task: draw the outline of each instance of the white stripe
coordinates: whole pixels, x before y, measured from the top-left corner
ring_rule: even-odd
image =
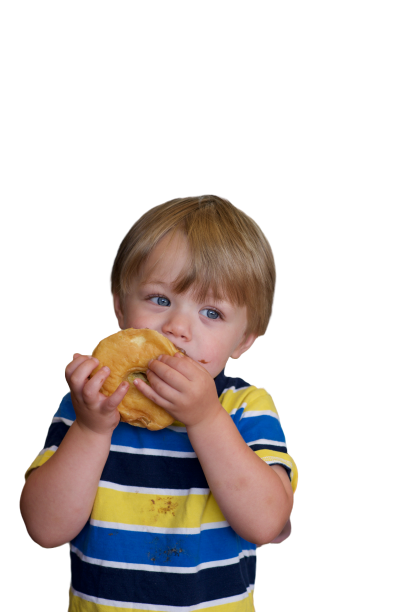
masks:
[[[176,432],[183,433],[187,433],[186,428],[185,426],[177,426],[171,425],[166,428],[168,429]]]
[[[291,462],[283,459],[279,459],[271,460],[271,461],[263,459],[263,461],[269,465],[274,465],[276,464],[281,465],[285,464],[291,471],[292,473],[292,466]]]
[[[72,425],[74,421],[66,418],[60,417],[53,417],[52,422],[53,423],[62,422],[67,425],[70,426]]]
[[[278,446],[286,447],[286,442],[282,442],[276,441],[269,439],[259,439],[249,442],[247,442],[248,447],[249,446],[257,444],[261,445],[262,444]]]
[[[100,481],[100,486],[106,488],[110,488],[127,492],[138,492],[150,494],[158,494],[167,495],[176,494],[180,495],[195,494],[208,494],[209,489],[195,489],[185,490],[163,489],[159,489],[127,487],[104,481]],[[195,452],[184,452],[149,449],[139,449],[117,445],[111,445],[111,451],[124,452],[132,454],[189,458],[198,458]],[[266,439],[260,439],[247,442],[247,446],[251,446],[257,444],[265,444],[285,447],[287,443]],[[40,451],[39,456],[48,451],[56,451],[59,447],[54,445]],[[251,413],[245,413],[243,416],[249,415],[254,416],[255,412]],[[231,414],[235,413],[239,409],[235,409]],[[177,493],[174,491],[182,491]]]
[[[58,446],[54,445],[43,449],[39,454],[39,456],[43,455],[44,454],[48,451],[52,451],[55,452],[58,448]]]
[[[220,396],[221,396],[228,391],[232,391],[232,393],[237,393],[237,391],[248,391],[252,386],[254,392],[254,389],[262,389],[262,390],[267,392],[267,395],[271,395],[271,390],[266,388],[268,387],[264,387],[261,385],[255,385],[250,383],[245,387],[238,387],[236,388],[233,384],[231,387],[227,387],[221,392]]]
[[[197,458],[196,453],[191,451],[177,451],[157,449],[145,448],[135,448],[127,446],[116,445],[112,444],[110,448],[111,451],[142,455],[157,456],[175,457],[186,458]]]
[[[104,560],[90,557],[85,555],[75,546],[71,545],[71,551],[75,553],[82,561],[91,564],[116,569],[153,572],[162,573],[189,574],[195,574],[203,570],[218,567],[222,567],[232,565],[239,563],[242,558],[256,555],[256,550],[247,550],[241,551],[237,557],[213,561],[202,563],[192,567],[186,566],[163,566],[147,564],[131,563]]]
[[[122,452],[132,454],[155,456],[177,457],[182,458],[197,458],[196,452],[163,450],[159,449],[135,448],[125,446],[115,445],[111,445],[110,450],[116,452]],[[42,450],[40,454],[44,453],[47,450],[52,450],[56,451],[59,446],[55,446],[55,445]]]
[[[122,523],[103,521],[94,519],[90,519],[90,523],[92,526],[109,529],[115,529],[125,531],[139,532],[157,534],[168,534],[191,535],[197,535],[201,533],[201,531],[223,528],[228,528],[229,526],[228,521],[222,521],[202,524],[201,526],[192,528],[183,527],[177,528],[166,528],[154,526],[128,524]]]
[[[262,390],[267,392],[267,395],[271,395],[271,391],[265,387],[263,387],[259,385],[253,385],[249,383],[246,387],[237,387],[237,389],[234,385],[230,387],[227,387],[221,392],[220,397],[225,393],[230,390],[232,393],[236,393],[239,391],[247,391],[252,387],[254,392],[255,389],[262,389]]]
[[[247,402],[243,402],[238,408],[234,408],[230,413],[229,411],[230,417],[232,414],[236,414],[239,410],[246,408],[247,404]]]
[[[279,418],[278,414],[273,411],[269,410],[256,411],[254,410],[250,410],[248,411],[244,411],[241,417],[242,418],[254,417],[259,416],[271,416],[276,419],[279,420]],[[239,410],[244,409],[247,407],[247,402],[242,402],[244,403],[240,405],[240,407],[234,409],[229,413],[230,415],[231,416],[237,413]]]
[[[243,413],[242,418],[256,417],[261,416],[270,416],[279,420],[279,418],[278,414],[272,411],[268,410],[263,410],[265,411],[247,411]]]

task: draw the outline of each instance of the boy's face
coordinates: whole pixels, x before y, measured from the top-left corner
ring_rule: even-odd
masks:
[[[172,238],[165,236],[152,252],[133,284],[130,293],[120,302],[119,295],[114,295],[115,310],[121,329],[134,328],[138,329],[149,328],[158,331],[168,338],[179,348],[184,349],[189,357],[198,362],[214,377],[222,371],[229,357],[237,358],[249,348],[257,337],[253,334],[246,335],[247,321],[246,308],[237,306],[227,301],[216,301],[209,294],[204,301],[199,303],[194,299],[192,289],[183,294],[176,294],[173,288],[173,283],[190,260],[187,240],[182,234],[178,233]]]

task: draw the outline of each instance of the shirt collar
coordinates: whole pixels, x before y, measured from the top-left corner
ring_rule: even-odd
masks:
[[[226,382],[227,378],[224,373],[224,368],[214,379],[216,386],[218,396],[220,397],[220,396],[226,387]]]

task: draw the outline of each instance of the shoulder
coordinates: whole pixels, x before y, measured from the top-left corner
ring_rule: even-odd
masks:
[[[66,425],[71,425],[73,421],[74,421],[76,417],[71,398],[71,394],[67,393],[63,398],[57,411],[54,417],[53,422],[58,421],[67,421]]]
[[[234,378],[225,376],[224,371],[216,377],[215,381],[220,401],[225,409],[231,414],[240,409],[244,413],[251,413],[252,416],[268,415],[278,419],[278,413],[271,396],[265,389],[254,386],[240,378]],[[245,416],[250,416],[250,414],[245,414]]]
[[[72,404],[70,392],[64,396],[57,411],[54,416],[50,425],[45,443],[45,448],[57,448],[72,424],[76,418],[75,412]]]
[[[53,418],[49,428],[43,448],[38,455],[27,471],[25,476],[27,479],[32,470],[43,465],[55,453],[64,437],[75,419],[76,418],[74,409],[72,403],[70,393],[68,393],[62,400],[58,409]]]

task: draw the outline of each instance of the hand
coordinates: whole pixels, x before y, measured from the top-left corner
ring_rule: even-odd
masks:
[[[221,407],[218,397],[214,380],[204,367],[190,358],[178,352],[175,356],[160,355],[157,359],[150,361],[147,376],[151,387],[139,379],[135,379],[134,383],[144,395],[165,409],[176,419],[182,422],[187,426],[193,426],[207,419],[212,419],[217,413]]]
[[[111,435],[118,424],[120,417],[117,407],[124,397],[129,387],[129,383],[124,381],[109,398],[99,392],[99,391],[110,372],[109,368],[103,367],[89,380],[90,373],[97,367],[99,360],[75,353],[73,361],[67,367],[65,372],[67,381],[71,391],[71,396],[78,426],[86,430],[101,434]]]

